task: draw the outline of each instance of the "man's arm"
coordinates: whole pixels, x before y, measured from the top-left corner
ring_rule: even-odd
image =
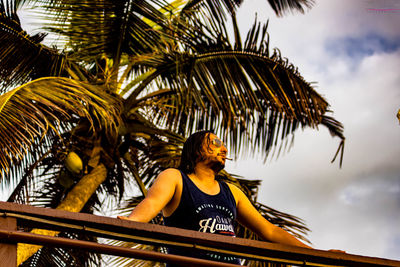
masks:
[[[233,185],[229,184],[229,185],[237,203],[237,220],[243,225],[251,230],[264,240],[267,241],[289,245],[291,245],[308,248],[313,248],[298,240],[292,235],[286,231],[281,228],[274,225],[267,220],[258,212],[244,193],[240,189]]]
[[[178,179],[180,178],[180,174],[179,170],[173,169],[167,169],[160,173],[149,190],[147,196],[139,203],[128,217],[118,216],[119,219],[131,220],[141,222],[149,222],[170,202],[174,195],[177,185]]]

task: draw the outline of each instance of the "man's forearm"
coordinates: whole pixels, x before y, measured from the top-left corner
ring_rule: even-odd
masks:
[[[159,210],[154,208],[156,205],[153,204],[151,200],[147,199],[145,199],[137,206],[134,209],[131,214],[127,217],[123,218],[122,217],[119,219],[125,219],[140,222],[146,222],[146,223],[152,220],[159,212]]]
[[[296,246],[308,248],[313,248],[305,244],[286,231],[279,227],[275,227],[272,232],[269,239],[272,242],[283,244]]]

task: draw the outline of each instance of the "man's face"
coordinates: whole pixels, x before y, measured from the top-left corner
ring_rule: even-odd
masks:
[[[209,133],[205,138],[203,144],[203,149],[204,163],[207,165],[217,173],[225,167],[225,163],[228,151],[225,145],[215,134],[211,133]]]

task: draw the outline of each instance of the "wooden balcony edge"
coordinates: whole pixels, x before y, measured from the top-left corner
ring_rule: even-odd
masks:
[[[400,261],[364,256],[296,247],[251,240],[240,238],[233,238],[224,236],[181,229],[159,225],[121,220],[109,217],[87,214],[70,212],[53,209],[35,207],[31,206],[5,202],[0,202],[0,212],[3,216],[17,218],[19,224],[23,224],[24,226],[48,229],[83,231],[98,236],[115,239],[150,244],[162,245],[166,243],[172,246],[200,249],[224,252],[228,251],[240,257],[281,262],[285,261],[294,264],[299,263],[303,264],[307,262],[314,266],[400,266]]]

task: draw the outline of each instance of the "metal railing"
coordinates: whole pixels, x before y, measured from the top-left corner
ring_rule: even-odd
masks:
[[[0,202],[0,249],[1,267],[16,266],[17,243],[24,243],[67,248],[74,248],[104,254],[179,264],[183,266],[237,266],[237,265],[145,250],[121,247],[80,240],[40,235],[18,231],[17,226],[56,230],[61,231],[84,232],[98,237],[153,245],[184,248],[194,250],[203,250],[233,255],[242,258],[304,266],[400,266],[400,261],[312,249],[303,248],[272,243],[217,235],[152,224],[128,221],[107,217],[81,213],[76,213],[53,209],[41,208],[5,202]]]

